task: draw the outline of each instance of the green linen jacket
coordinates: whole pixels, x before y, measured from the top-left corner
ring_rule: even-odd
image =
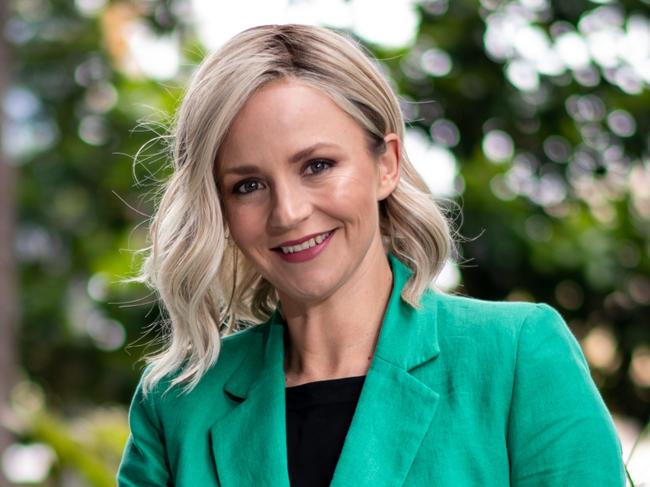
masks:
[[[493,302],[427,291],[418,310],[401,299],[400,292],[412,272],[392,254],[388,255],[393,274],[393,285],[374,355],[331,483],[333,487],[462,486],[625,486],[620,444],[611,418],[594,383],[578,343],[557,311],[545,304]],[[180,394],[177,387],[163,393],[169,382],[163,381],[145,397],[139,384],[129,411],[130,433],[117,476],[119,487],[175,486],[180,487],[288,487],[283,356],[286,327],[277,308],[267,322],[223,338],[219,359],[189,394]]]

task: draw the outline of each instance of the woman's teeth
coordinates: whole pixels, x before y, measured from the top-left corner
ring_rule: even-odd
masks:
[[[331,232],[326,232],[298,245],[286,247],[280,247],[283,253],[285,254],[298,252],[315,246],[319,244],[328,237]]]

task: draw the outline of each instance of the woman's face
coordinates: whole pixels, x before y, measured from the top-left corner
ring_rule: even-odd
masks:
[[[249,99],[235,119],[218,155],[216,175],[231,236],[239,248],[267,280],[275,286],[281,297],[306,302],[317,302],[327,298],[345,284],[360,278],[385,255],[379,230],[378,202],[390,194],[398,182],[400,145],[398,137],[393,134],[386,135],[387,151],[378,157],[370,155],[365,131],[323,92],[299,81],[279,80],[264,86]],[[306,240],[313,247],[287,254],[279,247]]]

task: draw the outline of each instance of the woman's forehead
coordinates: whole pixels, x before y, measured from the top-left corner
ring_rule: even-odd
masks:
[[[340,116],[348,115],[334,102],[327,92],[311,84],[298,79],[278,79],[263,85],[251,95],[234,118],[231,130],[235,130],[243,123],[249,124],[257,122],[261,125],[271,120],[274,127],[279,122],[291,123],[297,118],[321,114],[321,117],[314,117],[315,122],[325,114],[329,115],[336,114]]]
[[[323,91],[304,83],[293,81],[282,81],[266,85],[252,95],[234,119],[220,150],[220,156],[225,160],[238,156],[265,150],[284,150],[293,153],[315,144],[339,144],[356,139],[363,131],[356,121],[344,111]]]

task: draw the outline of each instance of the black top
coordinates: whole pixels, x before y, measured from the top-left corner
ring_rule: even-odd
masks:
[[[285,388],[286,398],[286,412],[287,448],[290,483],[291,487],[327,487],[330,483],[365,380],[365,375],[338,379],[317,381]]]

